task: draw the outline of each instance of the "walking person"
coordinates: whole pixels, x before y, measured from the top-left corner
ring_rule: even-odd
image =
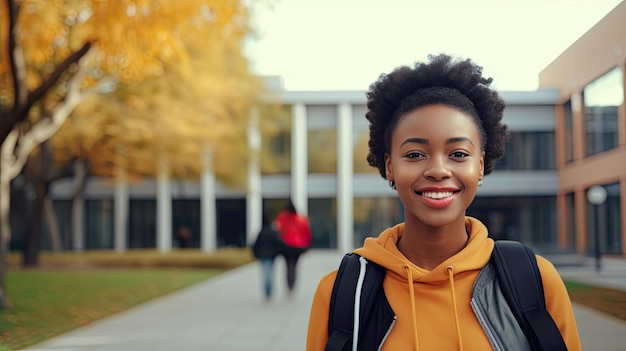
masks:
[[[277,256],[282,250],[283,244],[267,213],[264,213],[262,219],[262,228],[258,234],[252,247],[253,255],[260,264],[264,299],[266,302],[270,300],[273,292],[274,263]]]
[[[342,350],[539,350],[535,340],[526,335],[527,325],[517,321],[517,316],[506,299],[499,267],[518,263],[490,259],[496,243],[488,235],[488,229],[478,220],[465,215],[486,175],[490,174],[496,161],[502,157],[509,136],[507,126],[502,123],[505,102],[490,86],[492,79],[482,77],[482,68],[469,60],[456,60],[442,53],[412,67],[400,67],[388,74],[383,74],[371,85],[367,94],[367,113],[370,133],[368,161],[396,192],[403,205],[405,221],[385,230],[376,237],[366,239],[363,246],[353,251],[361,264],[356,291],[352,286],[353,306],[348,306],[348,317],[355,327],[341,330],[346,335],[339,343]],[[543,286],[544,307],[562,346],[555,349],[573,351],[582,350],[572,307],[565,285],[553,265],[542,256],[528,254],[535,259],[541,276],[530,275]],[[323,351],[329,341],[330,310],[342,307],[333,303],[335,281],[344,279],[335,270],[322,278],[315,293],[311,309],[306,347],[306,351]],[[375,267],[382,267],[382,279],[376,283],[382,293],[376,294],[366,275]],[[371,303],[373,311],[361,320],[357,316]]]
[[[276,226],[280,234],[281,239],[285,245],[283,249],[283,253],[286,264],[286,277],[289,297],[291,297],[295,288],[297,272],[297,266],[300,256],[310,247],[312,240],[311,231],[309,221],[307,216],[298,213],[293,203],[289,201],[285,208],[276,216]]]

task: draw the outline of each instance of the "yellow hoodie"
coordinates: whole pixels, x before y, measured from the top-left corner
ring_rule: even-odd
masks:
[[[396,245],[404,230],[404,223],[399,224],[382,232],[378,238],[367,238],[363,246],[354,252],[385,267],[387,271],[383,286],[387,298],[397,317],[397,321],[383,345],[381,351],[424,350],[492,350],[490,344],[470,305],[472,288],[479,272],[489,260],[494,245],[493,240],[487,237],[487,230],[481,222],[471,217],[466,217],[466,225],[470,238],[465,248],[430,271],[420,268],[409,261],[398,249]],[[573,311],[567,291],[558,273],[552,264],[541,256],[537,256],[538,265],[541,272],[547,308],[561,332],[569,351],[582,350]],[[333,271],[321,279],[314,297],[310,315],[306,351],[323,351],[328,337],[328,316],[331,292],[337,271]]]

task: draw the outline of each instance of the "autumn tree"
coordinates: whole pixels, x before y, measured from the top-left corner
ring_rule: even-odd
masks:
[[[0,305],[7,308],[8,304],[4,291],[5,261],[10,234],[8,223],[8,184],[21,170],[32,151],[39,145],[53,136],[77,106],[94,94],[109,93],[121,87],[132,89],[149,78],[164,76],[173,66],[189,67],[190,58],[194,55],[193,49],[206,50],[211,53],[234,48],[236,40],[224,45],[212,45],[226,37],[243,37],[248,30],[246,9],[239,0],[188,1],[160,0],[131,1],[123,0],[113,2],[77,0],[37,1],[19,1],[7,0],[5,6],[0,8],[0,21],[4,24],[0,30],[0,44],[6,49],[0,57],[0,141],[2,149],[2,163],[0,167],[0,225],[1,229],[0,262]],[[144,112],[154,112],[160,106],[144,102],[140,94],[130,94],[126,101],[142,118],[146,119]],[[159,119],[159,125],[152,127],[159,132],[146,133],[151,137],[167,136],[174,132],[168,123]],[[163,152],[167,153],[171,145],[161,142]],[[117,149],[117,154],[127,155],[123,145]],[[181,74],[185,72],[185,68],[179,68]],[[193,75],[187,67],[187,75]]]

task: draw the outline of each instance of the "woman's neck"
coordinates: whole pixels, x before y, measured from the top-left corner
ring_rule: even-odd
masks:
[[[409,222],[405,223],[404,233],[397,244],[399,251],[403,253],[408,260],[420,267],[429,270],[433,269],[450,257],[462,250],[466,245],[469,239],[469,235],[466,230],[464,221],[444,227],[431,227]]]

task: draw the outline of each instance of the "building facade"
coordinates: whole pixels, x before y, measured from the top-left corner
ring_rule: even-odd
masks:
[[[78,224],[70,222],[71,203],[69,197],[72,182],[61,182],[52,187],[55,204],[67,249],[124,249],[156,247],[166,251],[175,244],[173,235],[179,226],[189,226],[194,234],[194,247],[246,246],[258,231],[260,214],[264,210],[276,214],[291,197],[299,211],[308,214],[312,227],[314,248],[336,248],[346,251],[361,245],[366,236],[375,236],[385,228],[403,220],[403,208],[395,193],[374,169],[366,163],[368,132],[364,91],[327,91],[305,92],[281,91],[279,96],[285,120],[281,131],[268,140],[262,139],[256,147],[263,149],[276,167],[269,167],[263,163],[250,166],[248,189],[229,189],[215,181],[214,197],[203,197],[202,183],[170,182],[163,191],[156,179],[137,184],[113,185],[105,180],[91,179],[87,185],[83,200],[83,219]],[[574,251],[574,245],[559,246],[556,216],[558,184],[555,155],[555,107],[560,95],[553,88],[528,92],[501,92],[507,106],[503,118],[512,133],[506,155],[485,180],[467,214],[486,222],[493,237],[521,240],[541,251]],[[214,226],[203,230],[207,216],[201,203],[214,201]],[[170,212],[171,222],[159,223]],[[120,207],[126,209],[127,215],[117,215]],[[163,213],[163,201],[170,209]],[[159,225],[168,227],[160,234]],[[120,217],[127,223],[119,226]]]
[[[248,186],[244,189],[230,189],[216,182],[209,169],[199,182],[148,180],[139,184],[111,184],[105,180],[90,179],[80,204],[79,216],[71,221],[71,182],[59,182],[53,186],[52,192],[65,248],[74,250],[154,248],[167,251],[174,246],[174,232],[181,226],[189,226],[194,234],[193,246],[209,251],[219,247],[248,245],[260,227],[262,210],[276,214],[289,199],[310,218],[314,247],[348,251],[361,245],[367,236],[376,236],[385,228],[403,220],[402,204],[387,183],[366,161],[368,133],[364,91],[279,91],[277,95],[283,120],[279,131],[269,139],[262,137],[259,130],[265,121],[253,112],[249,137],[251,153],[262,152],[266,158],[253,158],[248,171]],[[483,220],[493,237],[519,240],[543,253],[562,252],[592,255],[597,232],[601,237],[597,248],[605,254],[624,256],[626,249],[626,180],[626,120],[624,108],[624,71],[626,63],[626,4],[622,3],[540,73],[540,90],[500,92],[506,103],[504,119],[512,134],[504,156],[485,180],[467,214]],[[596,209],[586,201],[586,189],[599,184],[609,193],[605,203]]]
[[[626,3],[622,2],[610,13],[580,38],[539,74],[539,86],[557,89],[559,93],[556,117],[556,153],[559,184],[557,203],[559,242],[563,245],[574,243],[577,253],[589,255],[597,250],[601,253],[623,257],[626,251],[626,146],[626,116],[624,104],[626,57]],[[607,198],[597,211],[586,197],[588,189],[595,185],[603,186],[607,193]]]

